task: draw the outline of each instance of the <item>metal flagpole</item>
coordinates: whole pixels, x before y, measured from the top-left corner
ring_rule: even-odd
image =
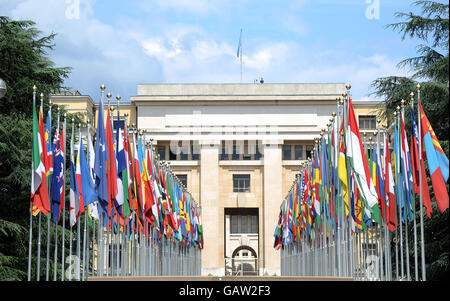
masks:
[[[50,229],[51,225],[50,222],[50,218],[51,214],[47,214],[47,237],[46,266],[46,281],[49,281],[49,264],[50,258],[49,260],[50,254]],[[49,120],[50,124],[50,131],[48,139],[50,139],[50,147],[52,147],[52,142],[51,138],[52,136],[51,123],[51,119],[52,103],[50,99],[49,101],[49,106],[48,115],[50,116]],[[49,195],[51,195],[51,177],[49,182],[48,180],[48,187]],[[49,197],[49,202],[51,202],[51,197]],[[50,150],[53,155],[53,151],[51,148]],[[49,151],[48,149],[47,152]]]
[[[418,265],[417,244],[417,235],[416,214],[416,210],[415,206],[416,202],[415,194],[414,193],[412,198],[413,202],[413,213],[414,221],[413,219],[414,237],[414,266],[415,278],[413,278],[417,281],[419,279],[418,274]],[[411,112],[413,118],[414,116],[414,94],[412,91],[410,94],[410,100]],[[413,128],[412,131],[415,132],[417,128]],[[419,189],[419,194],[421,194],[421,186]],[[422,164],[419,161],[419,165]],[[419,170],[421,169],[420,166],[419,166]],[[419,135],[417,132],[417,136]]]
[[[57,277],[57,236],[58,230],[57,223],[55,223],[55,240],[54,259],[54,281],[56,281]],[[59,135],[60,114],[60,109],[58,106],[57,113],[57,131]],[[47,252],[49,252],[49,245],[48,248]],[[61,149],[60,151],[62,151]],[[64,173],[64,170],[63,171]]]
[[[38,239],[37,266],[37,281],[40,281],[40,263],[41,243],[41,224],[42,212],[39,212],[38,225]],[[43,93],[41,93],[40,96],[40,115],[43,115]]]
[[[408,214],[409,208],[407,208],[408,206],[406,199],[409,196],[405,196],[405,244],[406,260],[406,264],[407,280],[409,281],[411,280],[410,275],[409,254],[408,230]],[[401,103],[401,119],[404,120],[404,112],[405,102],[402,98]],[[406,167],[407,162],[405,162],[405,170],[402,171],[406,174],[404,175],[405,181],[409,181],[409,175],[407,172]],[[405,194],[410,192],[408,192],[405,188]],[[406,161],[409,158],[405,157]],[[404,156],[407,156],[406,152]],[[408,186],[411,187],[410,183]]]
[[[395,226],[396,224],[395,233],[395,249],[396,255],[395,253],[396,267],[396,280],[399,280],[399,267],[398,252],[399,254],[398,245],[398,233],[399,229],[398,220],[398,209],[396,209],[395,218]],[[395,162],[396,169],[395,172],[395,178],[397,181],[395,184],[398,188],[398,179],[397,171],[398,167],[397,160],[397,156],[396,154]],[[397,119],[397,112],[393,112],[394,118],[394,131],[398,130],[396,129],[398,124]],[[396,202],[393,206],[397,207],[397,200],[400,196],[397,194],[398,190],[396,190]],[[395,155],[397,151],[398,150],[393,150]],[[394,146],[395,148],[395,144],[394,142]]]
[[[31,197],[30,199],[30,209],[29,207],[30,212],[30,216],[29,239],[28,261],[28,265],[27,280],[31,282],[31,275],[32,255],[32,234],[33,214],[33,203]],[[36,94],[37,88],[34,84],[33,87],[33,108],[35,107],[36,103]],[[33,176],[34,168],[34,164],[32,159],[31,162],[31,182],[33,185],[33,180],[34,174]],[[32,135],[32,140],[34,139],[34,135]]]
[[[425,260],[424,237],[423,216],[422,212],[423,202],[422,194],[421,192],[420,195],[420,219],[421,241],[421,258],[422,276],[422,280],[426,282],[426,272]],[[418,126],[419,144],[418,148],[419,158],[419,162],[422,162],[422,152],[421,125],[420,106],[419,108],[420,96],[420,88],[421,90],[420,84],[417,84],[416,89],[417,89],[418,97],[418,114],[417,112],[418,118]],[[419,177],[420,191],[422,192],[422,172],[420,167],[419,169]]]
[[[400,194],[400,201],[398,202],[399,212],[400,236],[400,259],[401,275],[401,279],[403,280],[405,275],[404,274],[403,248],[403,233],[402,216],[403,212],[402,211],[401,204],[403,200],[403,190],[402,185],[400,185],[401,181],[402,181],[400,173],[401,167],[400,163],[401,151],[401,147],[400,143],[401,139],[400,135],[396,134],[398,135],[398,146],[397,144],[398,149],[397,152],[398,156],[396,156],[397,166],[397,171],[398,183],[397,183]],[[398,105],[396,109],[397,114],[397,118],[398,130],[400,133],[400,126],[401,128],[400,119],[400,108]]]
[[[80,281],[80,266],[79,262],[81,255],[80,245],[81,235],[81,228],[80,230],[81,225],[81,221],[82,220],[78,219],[77,224],[77,244],[76,248],[77,260],[77,277],[77,281]],[[79,132],[79,137],[80,141],[82,139],[81,134],[81,124],[78,124]],[[80,212],[81,209],[81,204],[80,199],[78,199],[79,205],[78,211],[79,210]],[[80,148],[78,151],[82,151]],[[79,212],[77,212],[77,216],[79,213]]]
[[[64,130],[63,136],[64,140],[63,142],[64,148],[63,157],[64,171],[63,169],[64,174],[63,189],[63,202],[62,207],[63,205],[62,220],[62,243],[61,274],[61,281],[64,281],[64,274],[65,266],[64,268],[65,258],[65,186],[66,180],[65,182],[66,176],[65,178],[66,162],[66,139],[67,141],[66,134],[66,123],[67,115],[65,112],[63,116],[64,117],[63,132]]]
[[[385,233],[385,256],[386,276],[386,280],[391,282],[392,278],[392,269],[391,258],[390,235],[390,231],[387,226],[388,221],[387,216],[388,214],[387,209],[388,211],[386,204],[389,197],[388,193],[387,188],[385,192],[385,200],[384,204],[385,218],[385,223],[384,227]],[[384,157],[386,161],[386,156],[388,145],[386,145],[386,137],[387,125],[384,125],[383,134],[383,138],[384,148],[383,146],[384,156]],[[386,170],[390,167],[389,166],[385,166],[385,170]],[[387,181],[387,179],[384,180]]]
[[[379,280],[384,280],[383,274],[384,275],[385,266],[383,266],[383,218],[382,216],[380,222],[377,227],[379,231],[378,239],[377,244],[378,248],[378,252],[380,256],[379,265]],[[376,136],[377,140],[376,145],[377,163],[380,169],[380,174],[381,178],[383,176],[383,172],[381,159],[380,146],[380,125],[381,119],[377,118],[377,129]],[[381,209],[385,211],[385,221],[386,219],[386,213],[385,209]],[[385,201],[384,203],[383,201],[383,207],[384,205]],[[381,197],[384,198],[384,196]]]

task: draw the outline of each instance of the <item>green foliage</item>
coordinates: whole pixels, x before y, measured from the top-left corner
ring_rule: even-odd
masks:
[[[32,89],[33,85],[37,86],[39,93],[42,92],[47,96],[51,93],[61,90],[63,87],[64,78],[67,78],[70,70],[68,67],[60,68],[54,67],[54,63],[47,58],[47,51],[53,49],[52,41],[55,35],[43,36],[41,32],[32,26],[36,24],[32,21],[20,21],[10,20],[8,17],[0,16],[0,51],[1,55],[0,66],[0,76],[7,84],[7,93],[0,103],[0,110],[3,114],[18,113],[22,113],[31,118],[32,110]]]

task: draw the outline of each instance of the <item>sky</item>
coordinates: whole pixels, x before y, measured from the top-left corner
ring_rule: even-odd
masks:
[[[391,75],[404,76],[409,74],[408,70],[397,68],[397,63],[406,58],[416,56],[416,46],[421,42],[403,37],[385,25],[402,21],[393,15],[397,12],[419,12],[418,8],[411,5],[412,0],[257,0],[115,0],[0,0],[0,14],[15,20],[33,20],[44,36],[55,32],[54,49],[47,54],[57,67],[73,67],[64,85],[85,95],[90,95],[96,103],[100,97],[100,85],[104,84],[113,97],[120,94],[125,102],[137,93],[137,85],[148,83],[240,83],[240,60],[237,56],[237,49],[242,28],[242,83],[254,83],[255,79],[263,78],[265,83],[351,83],[353,99],[374,99],[370,83],[377,78]]]

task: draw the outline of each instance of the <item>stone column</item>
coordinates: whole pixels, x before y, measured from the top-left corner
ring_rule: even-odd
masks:
[[[263,250],[261,266],[261,275],[267,272],[270,275],[280,275],[280,251],[276,251],[273,247],[274,239],[273,235],[279,214],[280,206],[283,197],[282,192],[282,148],[283,140],[263,140],[263,158],[264,162],[263,175],[264,194],[262,208],[262,242]]]
[[[204,241],[204,248],[202,251],[202,275],[206,276],[210,274],[217,276],[224,276],[224,254],[223,250],[224,246],[224,211],[219,202],[219,151],[220,141],[205,140],[200,142],[200,205],[202,209],[202,217]]]

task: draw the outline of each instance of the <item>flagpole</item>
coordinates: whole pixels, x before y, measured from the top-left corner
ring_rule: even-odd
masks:
[[[409,196],[407,195],[406,194],[405,201],[405,244],[406,260],[406,264],[407,280],[409,281],[411,280],[410,275],[409,256],[409,252],[408,231],[408,219],[409,215],[408,212],[410,208],[406,198]],[[404,114],[405,100],[401,99],[401,118],[404,123]],[[404,171],[403,169],[405,181],[409,181],[409,175],[407,171],[407,162],[404,162],[405,166]],[[405,148],[405,160],[408,160],[407,154]],[[405,190],[405,194],[409,193],[409,192]],[[405,131],[405,135],[406,137],[406,133]],[[402,139],[403,141],[403,136]]]
[[[49,281],[49,271],[50,243],[50,226],[51,226],[50,222],[50,218],[51,214],[47,214],[47,248],[46,257],[47,255],[46,262],[46,281]],[[52,146],[51,139],[52,135],[50,134],[52,133],[51,126],[51,117],[52,103],[50,99],[49,102],[49,106],[48,115],[50,116],[49,120],[50,124],[50,131],[48,139],[50,139],[50,147]],[[51,195],[51,177],[48,183],[49,191]],[[50,150],[53,155],[53,151],[51,148]],[[51,196],[48,201],[51,202]],[[52,159],[53,161],[53,157],[52,155]]]
[[[32,254],[32,234],[33,214],[33,203],[31,197],[30,200],[30,209],[29,207],[30,213],[30,218],[29,223],[30,221],[29,234],[29,240],[28,261],[28,265],[27,280],[31,282],[31,270],[32,262],[31,264]],[[34,84],[33,87],[33,108],[35,107],[36,103],[36,94],[37,88]],[[31,182],[33,186],[33,177],[34,167],[33,158],[31,161],[31,177],[32,181]],[[32,133],[32,140],[34,139],[34,135]],[[31,190],[33,190],[33,187],[31,187]]]
[[[394,239],[395,243],[395,247],[396,273],[396,279],[398,282],[399,278],[399,267],[398,252],[399,254],[398,245],[398,230],[399,232],[398,211],[397,207],[398,202],[398,198],[400,197],[398,193],[398,189],[397,188],[395,192],[396,194],[396,199],[394,205],[395,209],[396,207],[396,212],[394,216],[395,218],[395,237]],[[398,188],[398,176],[397,171],[398,167],[397,160],[397,151],[398,150],[394,149],[395,158],[395,177],[394,186]],[[394,120],[394,147],[395,149],[395,136],[397,132],[397,128],[398,124],[397,119],[397,112],[395,111],[393,112]]]
[[[56,281],[57,277],[57,235],[58,231],[57,227],[57,223],[55,223],[55,241],[54,260],[54,281]],[[57,111],[57,132],[59,136],[59,132],[60,114],[60,109],[58,106]],[[61,145],[60,143],[60,147],[61,149]],[[51,199],[50,197],[50,201],[51,203]],[[56,145],[55,147],[57,147]],[[60,140],[60,137],[59,138]],[[61,144],[61,141],[60,142]]]
[[[414,218],[413,222],[414,232],[414,266],[415,278],[414,278],[417,282],[418,278],[418,266],[417,245],[417,235],[416,214],[416,210],[415,206],[416,202],[415,194],[413,194],[414,205],[413,206],[413,214]],[[414,94],[412,91],[410,94],[410,98],[411,114],[414,119]],[[412,131],[415,132],[417,128],[412,128]],[[421,186],[419,189],[419,194],[421,194]],[[419,166],[419,170],[421,169],[420,166],[420,162],[418,162]],[[413,142],[414,141],[411,141],[411,146]]]
[[[426,271],[425,258],[424,237],[423,216],[422,209],[423,205],[422,188],[422,168],[419,167],[419,172],[420,194],[420,219],[421,241],[421,256],[422,276],[422,280],[426,282]],[[420,97],[420,91],[421,87],[420,84],[417,84],[416,88],[418,95],[418,136],[419,144],[418,148],[419,158],[419,163],[423,162],[422,161],[422,145],[421,122],[420,109],[419,105]]]
[[[64,269],[65,251],[64,253],[65,247],[65,196],[65,183],[66,157],[66,123],[67,115],[65,112],[63,116],[64,117],[64,121],[63,128],[64,131],[63,136],[64,140],[63,143],[64,147],[63,158],[64,170],[63,168],[64,177],[63,184],[64,182],[63,189],[63,202],[62,207],[63,205],[62,226],[62,255],[61,270],[62,268],[61,275],[61,281],[64,281]]]
[[[41,243],[41,222],[42,212],[39,212],[38,225],[38,243],[37,262],[37,281],[40,281],[40,263]],[[43,120],[43,99],[44,97],[42,92],[40,95],[40,115],[42,115],[42,122]]]
[[[349,248],[350,260],[349,264],[350,270],[350,277],[353,277],[354,272],[353,263],[353,240],[351,230],[351,228],[349,224],[348,230],[349,242]],[[351,96],[350,92],[351,86],[352,85],[348,84],[346,86],[347,91],[346,96],[348,97],[344,98],[344,108],[349,105],[348,101]],[[346,108],[344,112],[344,116],[345,124],[347,123],[347,119],[348,109]],[[350,224],[350,219],[349,218],[349,222]]]
[[[397,144],[398,150],[398,158],[396,158],[398,165],[398,170],[397,168],[398,176],[398,183],[397,183],[400,194],[399,211],[400,234],[400,255],[401,273],[401,277],[402,281],[405,277],[404,264],[404,259],[403,236],[403,222],[402,218],[404,214],[402,210],[402,202],[404,202],[404,194],[402,182],[401,165],[400,161],[401,159],[401,124],[400,119],[401,121],[401,115],[400,106],[397,106],[396,110],[397,114],[398,128],[398,146]]]
[[[387,226],[388,221],[387,217],[388,213],[388,211],[386,202],[389,197],[388,192],[389,191],[385,191],[385,202],[384,206],[385,210],[385,246],[386,274],[386,280],[388,281],[392,281],[392,269],[391,256],[390,235],[390,231]],[[385,158],[386,156],[386,151],[389,146],[390,145],[386,144],[387,125],[383,125],[383,132],[384,150]],[[389,167],[389,166],[385,165],[385,170],[391,167]],[[386,158],[383,159],[386,160]],[[390,199],[389,202],[391,201]]]
[[[102,210],[99,222],[99,226],[98,230],[100,245],[98,248],[99,251],[97,255],[98,257],[98,264],[97,262],[99,276],[103,276],[104,274],[104,258],[105,254],[104,253],[105,248],[104,243],[105,245],[104,228],[105,228],[103,220],[104,220],[104,214],[103,210]],[[101,91],[101,105],[102,111],[104,107],[103,108],[105,85],[102,84],[100,87]],[[103,120],[99,120],[99,122],[104,122]],[[97,127],[99,126],[97,123]],[[97,138],[97,142],[98,144],[98,140]]]

